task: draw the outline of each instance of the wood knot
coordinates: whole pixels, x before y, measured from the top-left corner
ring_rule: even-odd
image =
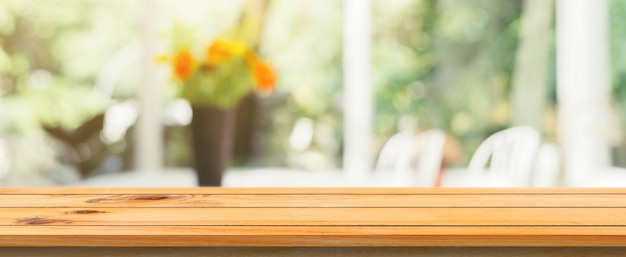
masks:
[[[95,199],[90,199],[85,202],[88,203],[93,203],[110,202],[115,200],[108,198],[97,198]]]
[[[86,203],[117,203],[138,202],[144,202],[167,201],[180,201],[187,200],[194,197],[192,195],[160,195],[124,195],[104,197],[102,198],[97,198],[86,200]]]
[[[77,214],[94,214],[109,213],[105,211],[91,210],[73,210],[75,211],[71,211],[65,212],[66,215]]]
[[[170,198],[169,196],[155,195],[151,196],[136,196],[131,198],[131,200],[140,201],[154,201],[165,200]]]
[[[54,219],[49,219],[46,217],[37,216],[37,217],[24,218],[20,219],[16,219],[15,223],[22,225],[39,225],[58,224],[72,224],[73,222],[68,220]]]

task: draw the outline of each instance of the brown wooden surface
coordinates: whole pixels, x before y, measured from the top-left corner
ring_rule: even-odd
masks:
[[[414,188],[336,189],[252,189],[222,188],[74,189],[70,188],[30,189],[0,188],[0,246],[267,246],[491,246],[626,246],[626,189],[418,189]]]
[[[48,247],[20,248],[7,248],[0,249],[0,257],[39,257],[43,256],[58,257],[151,257],[155,256],[168,257],[193,257],[218,256],[241,257],[259,256],[266,257],[284,257],[288,256],[299,257],[353,257],[357,256],[378,257],[439,257],[443,256],[468,257],[544,257],[548,256],[555,257],[603,257],[624,256],[626,248],[559,248],[537,247],[515,248],[466,248],[452,247],[448,248],[438,247],[401,248],[395,247],[304,247],[70,247],[64,247],[52,248]]]

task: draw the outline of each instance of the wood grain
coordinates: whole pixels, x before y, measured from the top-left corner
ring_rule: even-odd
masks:
[[[0,188],[0,246],[160,246],[213,246],[360,246],[492,246],[626,246],[626,190],[622,189],[450,189],[322,189],[244,189],[226,188],[146,189],[82,189],[78,188],[38,189]]]
[[[85,209],[63,208],[12,208],[0,212],[0,226],[58,225],[125,226],[174,226],[178,225],[189,226],[358,226],[547,226],[620,226],[626,230],[626,208],[457,208],[289,208],[101,208]],[[597,219],[588,219],[593,216]]]
[[[119,248],[111,247],[75,247],[71,248],[65,247],[54,248],[44,247],[34,248],[3,248],[0,252],[0,257],[38,257],[42,256],[59,257],[108,257],[112,256],[125,257],[150,257],[154,256],[169,257],[191,257],[218,256],[241,257],[257,256],[268,257],[349,257],[359,256],[380,257],[438,257],[442,256],[473,257],[477,256],[486,257],[508,257],[512,256],[521,257],[569,257],[573,256],[580,257],[606,257],[623,256],[626,251],[625,248],[553,248],[543,247],[515,248],[454,247],[450,248],[437,247],[433,248],[413,248],[391,247],[386,248],[376,247],[301,247],[212,247],[208,248],[198,247],[156,247],[152,248],[140,247],[123,247]]]
[[[358,195],[382,195],[415,194],[441,195],[452,194],[483,195],[483,194],[494,195],[527,195],[546,194],[567,195],[571,194],[578,195],[584,194],[589,195],[601,194],[606,195],[617,195],[626,194],[626,188],[535,188],[531,189],[525,188],[218,188],[214,187],[196,188],[124,188],[113,187],[109,188],[0,188],[0,194],[48,194],[53,195],[76,194],[85,194],[89,195],[100,194],[212,194],[261,195],[289,195],[316,194],[335,195],[339,194]]]
[[[65,194],[61,195],[45,194],[1,194],[0,199],[0,207],[44,207],[73,208],[108,207],[127,207],[131,202],[134,208],[150,207],[173,208],[230,208],[247,207],[251,208],[260,207],[272,208],[281,207],[324,207],[349,208],[354,207],[415,208],[454,207],[452,208],[467,207],[471,208],[480,207],[518,207],[522,208],[537,207],[571,207],[575,208],[596,207],[626,207],[625,195],[614,194],[601,196],[602,200],[598,201],[598,195],[572,194],[559,195],[551,194],[512,195],[474,194],[448,194],[444,195],[432,194],[367,195],[359,194],[354,195],[344,194],[289,194],[279,195],[231,194],[116,194]]]

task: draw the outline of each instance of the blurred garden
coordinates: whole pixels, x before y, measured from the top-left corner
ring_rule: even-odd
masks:
[[[447,133],[446,160],[448,167],[465,166],[480,143],[494,132],[516,125],[530,125],[541,131],[544,142],[557,142],[556,68],[553,1],[545,0],[543,5],[530,5],[524,0],[372,0],[372,62],[374,157],[388,139],[400,130],[400,120],[408,121],[419,130],[438,128]],[[134,122],[141,113],[133,113],[141,79],[142,67],[135,50],[141,48],[143,1],[111,0],[0,0],[0,184],[65,185],[90,176],[134,169]],[[154,48],[157,54],[166,52],[174,25],[183,22],[195,28],[198,39],[209,40],[238,25],[246,14],[255,13],[253,35],[247,43],[275,68],[278,82],[272,94],[246,96],[239,104],[233,165],[237,167],[291,167],[310,170],[342,168],[343,135],[343,0],[300,1],[286,0],[195,1],[153,0]],[[177,99],[168,67],[156,65],[154,91],[158,92],[163,110],[163,167],[190,167],[189,106]],[[626,1],[610,0],[610,33],[612,90],[621,128],[626,122],[626,24],[622,19],[626,14]],[[617,136],[614,154],[616,165],[626,167],[626,142]],[[523,23],[532,23],[546,33],[527,37],[521,28]],[[37,182],[23,174],[37,174],[48,179]],[[523,49],[538,45],[544,50],[532,52]]]

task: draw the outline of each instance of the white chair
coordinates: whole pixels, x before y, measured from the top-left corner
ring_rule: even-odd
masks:
[[[407,186],[430,187],[435,186],[440,169],[443,156],[443,149],[445,141],[445,133],[437,129],[430,130],[416,134],[407,131],[401,132],[391,137],[382,148],[376,163],[377,180],[382,181],[384,186]]]
[[[530,127],[514,127],[497,132],[489,137],[478,147],[471,160],[468,169],[468,177],[466,182],[467,186],[508,187],[526,187],[530,186],[531,173],[539,144],[540,144],[540,135],[536,130]]]

